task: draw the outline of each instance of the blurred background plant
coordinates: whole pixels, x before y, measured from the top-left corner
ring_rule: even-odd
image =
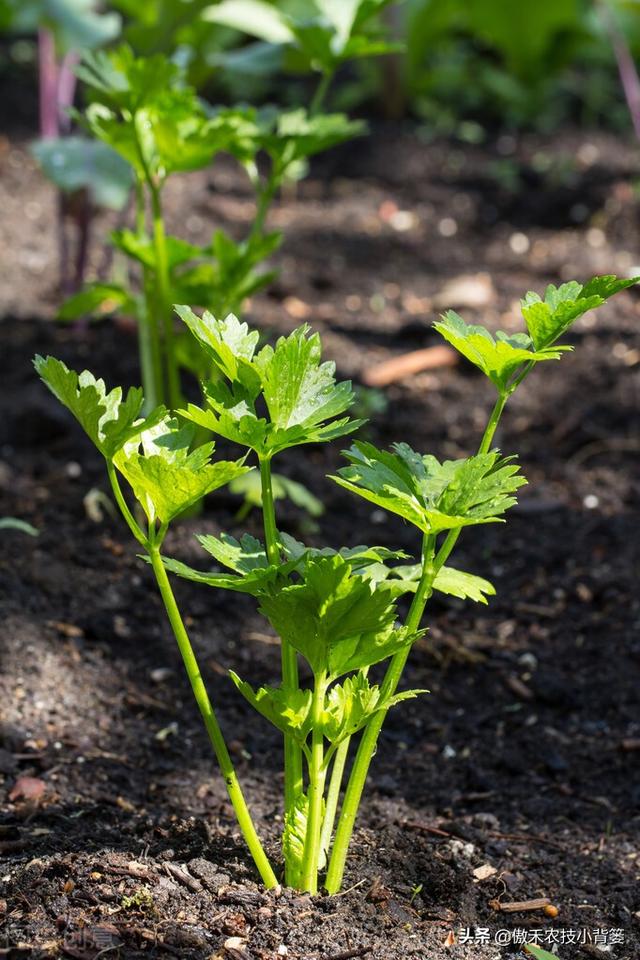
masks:
[[[134,0],[0,0],[1,73],[38,67],[40,137],[32,149],[43,170],[59,189],[58,237],[63,320],[123,313],[134,318],[139,330],[141,378],[151,406],[163,401],[174,410],[181,400],[181,367],[201,378],[208,370],[192,340],[176,332],[170,304],[181,301],[219,314],[241,313],[248,298],[272,281],[276,273],[264,263],[280,244],[281,234],[267,230],[269,208],[283,186],[305,177],[311,157],[366,131],[363,121],[348,117],[355,112],[370,119],[413,120],[424,138],[443,134],[474,143],[503,130],[551,131],[568,122],[628,129],[630,114],[640,132],[640,84],[633,62],[640,53],[640,3],[636,0],[541,0],[517,5],[507,0],[267,0],[151,0],[142,4]],[[173,174],[207,167],[222,153],[233,156],[244,170],[255,197],[255,215],[244,238],[216,229],[207,243],[198,246],[166,233],[162,198],[165,182]],[[109,237],[118,257],[103,257],[102,274],[85,284],[91,224],[97,209],[122,210],[120,226]],[[521,169],[510,157],[496,158],[492,173],[501,189],[515,193],[522,187]]]

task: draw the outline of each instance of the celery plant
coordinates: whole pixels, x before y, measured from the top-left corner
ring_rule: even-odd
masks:
[[[397,691],[413,642],[424,633],[423,614],[434,591],[484,603],[496,591],[486,579],[448,566],[449,557],[464,527],[502,521],[524,479],[513,457],[504,457],[492,446],[498,422],[510,397],[538,363],[559,359],[570,347],[557,342],[575,319],[637,281],[605,277],[548,287],[544,298],[529,292],[521,302],[527,333],[493,335],[482,326],[470,326],[451,311],[435,325],[440,334],[488,377],[498,393],[476,454],[444,463],[398,442],[389,452],[358,441],[346,453],[348,463],[333,479],[344,488],[415,526],[422,540],[418,563],[406,563],[406,554],[380,547],[310,548],[278,530],[272,487],[272,462],[283,450],[346,436],[361,425],[346,414],[354,399],[350,383],[336,383],[334,365],[322,361],[319,337],[303,327],[258,350],[258,333],[231,315],[222,321],[207,313],[200,317],[185,305],[176,308],[216,372],[203,385],[204,402],[185,406],[175,417],[161,407],[140,419],[144,399],[140,390],[106,392],[105,385],[86,371],[79,377],[54,358],[36,358],[37,371],[59,399],[74,413],[106,460],[108,474],[120,511],[151,565],[193,689],[243,833],[265,885],[274,886],[277,878],[255,831],[170,584],[169,573],[197,582],[251,595],[281,640],[281,683],[256,689],[232,672],[231,679],[244,698],[283,734],[285,778],[283,850],[285,882],[313,894],[321,881],[329,894],[340,891],[349,845],[366,778],[387,710],[424,690]],[[218,566],[202,572],[160,553],[170,523],[205,494],[245,473],[250,458],[258,464],[262,488],[264,543],[248,535],[197,538]],[[213,442],[193,446],[197,428],[237,444],[246,454],[235,462],[212,462]],[[144,524],[135,518],[121,486],[122,477],[142,509]],[[350,746],[359,733],[359,743],[342,799],[342,787]],[[387,662],[381,684],[372,681],[370,669]],[[312,684],[300,683],[300,657],[306,662]],[[402,619],[398,602],[405,594],[412,596],[407,615]]]
[[[112,245],[136,263],[143,273],[139,290],[129,282],[94,282],[66,302],[59,313],[63,319],[122,311],[132,314],[138,320],[141,376],[148,410],[162,402],[173,411],[180,405],[180,366],[201,377],[206,372],[196,344],[177,337],[171,307],[173,302],[186,302],[211,310],[217,317],[240,313],[247,298],[269,283],[276,274],[261,266],[282,240],[278,232],[266,232],[266,215],[284,181],[299,175],[307,159],[365,131],[364,125],[341,114],[320,113],[328,82],[323,75],[309,110],[241,107],[214,110],[199,100],[194,89],[186,85],[179,67],[162,54],[137,58],[126,44],[114,50],[87,53],[77,72],[88,88],[91,100],[82,120],[96,138],[131,166],[135,182],[136,228],[117,230],[111,236]],[[171,174],[206,167],[220,151],[232,154],[245,170],[256,198],[255,215],[245,238],[238,242],[219,229],[214,231],[210,243],[199,246],[167,233],[163,213],[163,190]]]

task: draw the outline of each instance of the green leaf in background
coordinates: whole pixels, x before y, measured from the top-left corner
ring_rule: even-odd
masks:
[[[141,428],[137,423],[143,403],[143,396],[141,388],[131,388],[123,401],[122,388],[118,387],[107,393],[104,381],[96,378],[86,370],[79,375],[54,357],[37,356],[33,363],[40,377],[58,399],[77,419],[89,437],[106,459],[111,459],[130,437]]]
[[[213,234],[212,243],[198,251],[199,257],[208,257],[207,261],[181,271],[175,270],[172,277],[173,301],[180,304],[187,303],[204,307],[215,316],[225,317],[241,312],[246,300],[272,281],[278,273],[274,270],[260,270],[260,264],[276,250],[283,236],[277,232],[251,238],[244,242],[237,243],[220,229]]]
[[[479,325],[469,325],[454,311],[450,310],[433,326],[449,343],[487,376],[500,392],[505,391],[513,378],[527,363],[558,359],[563,352],[572,348],[564,346],[545,346],[538,350],[534,349],[531,338],[523,333],[508,335],[499,330],[495,337],[484,327]]]
[[[255,111],[249,108],[232,108],[207,111],[192,88],[184,84],[179,68],[164,56],[135,57],[129,47],[124,45],[109,52],[89,53],[77,70],[78,76],[91,87],[93,99],[85,113],[85,121],[94,135],[122,156],[141,178],[155,177],[161,181],[174,172],[194,170],[206,165],[216,153],[225,150],[248,159],[253,158],[258,147]]]
[[[474,524],[500,521],[503,513],[516,502],[512,494],[526,482],[511,459],[501,459],[497,452],[473,456],[465,459],[440,462],[431,455],[420,456],[406,444],[395,444],[392,452],[383,451],[368,443],[357,442],[344,454],[350,462],[333,480],[350,491],[379,506],[404,518],[429,535]]]
[[[93,92],[94,99],[113,109],[125,110],[132,114],[162,97],[166,91],[176,87],[180,81],[180,68],[160,53],[149,57],[136,57],[130,47],[124,44],[110,51],[85,52],[82,63],[76,68],[77,75]]]
[[[110,238],[114,247],[145,266],[154,269],[156,264],[153,240],[148,235],[138,233],[127,229],[112,231]],[[203,255],[203,249],[186,241],[179,237],[172,235],[167,235],[165,239],[167,259],[170,271],[183,264]]]
[[[15,530],[26,534],[33,537],[39,536],[39,530],[29,523],[21,519],[12,517],[0,517],[0,530]]]
[[[262,596],[260,608],[280,636],[288,641],[307,661],[316,675],[326,672],[332,678],[369,666],[386,658],[416,638],[407,636],[405,631],[394,629],[396,609],[385,590],[375,590],[370,582],[352,573],[351,565],[339,556],[308,559],[302,574],[302,582],[283,587],[276,596]]]
[[[190,425],[181,426],[176,418],[166,415],[163,420],[143,430],[124,445],[114,458],[114,462],[129,484],[151,523],[157,519],[164,525],[212,491],[225,485],[248,469],[240,462],[221,461],[211,462],[214,446],[212,442],[192,449],[195,431]]]
[[[365,134],[368,126],[362,121],[352,121],[344,114],[320,114],[312,116],[303,107],[287,111],[275,111],[269,108],[260,112],[260,127],[259,144],[283,170],[304,159],[358,136]]]
[[[213,22],[247,33],[271,44],[290,43],[293,39],[293,35],[284,16],[273,5],[262,0],[224,0],[211,6],[203,12],[203,20]]]
[[[564,31],[574,28],[584,14],[578,0],[538,0],[534,3],[514,3],[510,0],[468,0],[466,10],[472,28],[476,35],[500,50],[511,70],[518,76],[525,78],[530,76],[532,70],[539,69],[542,56],[555,40],[561,39]]]
[[[296,506],[305,511],[312,517],[316,518],[324,514],[324,506],[321,501],[312,494],[306,486],[277,473],[272,473],[272,492],[274,501],[282,500],[288,498]],[[254,467],[247,473],[231,483],[229,489],[232,494],[243,497],[244,503],[241,511],[243,518],[251,508],[262,508],[262,485],[259,471]]]
[[[342,49],[357,26],[362,26],[364,21],[389,4],[392,0],[315,0],[316,6],[332,25],[335,31],[338,46]]]
[[[392,0],[311,0],[303,4],[289,4],[285,10],[279,10],[276,5],[258,0],[222,0],[222,2],[207,8],[202,15],[205,20],[236,29],[268,44],[293,48],[307,70],[311,69],[331,75],[343,61],[352,57],[378,55],[394,48],[377,37],[370,38],[364,31],[371,20]]]
[[[120,210],[126,205],[132,185],[132,174],[130,166],[119,154],[105,143],[78,136],[44,139],[33,144],[32,151],[46,176],[62,191],[70,193],[83,189],[87,190],[92,201],[96,206]]]
[[[605,302],[611,296],[638,283],[640,278],[619,279],[612,275],[594,277],[583,285],[574,280],[557,287],[550,283],[545,292],[544,299],[534,292],[530,290],[521,301],[522,313],[536,350],[544,349],[555,342],[571,325],[576,319]]]
[[[119,284],[111,283],[93,283],[87,285],[79,292],[66,299],[61,306],[57,315],[57,319],[67,321],[76,320],[83,317],[92,317],[98,319],[112,314],[116,312],[136,317],[138,313],[139,305],[135,297]]]
[[[115,12],[104,13],[100,10],[101,5],[95,0],[7,0],[6,7],[11,28],[18,33],[33,33],[40,27],[51,31],[55,38],[59,55],[74,50],[90,50],[112,41],[119,35],[121,27],[121,17]]]

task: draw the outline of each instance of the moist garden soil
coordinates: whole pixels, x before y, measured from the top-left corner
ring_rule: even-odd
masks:
[[[57,326],[50,320],[55,302],[54,198],[19,141],[3,144],[0,515],[20,516],[40,529],[38,538],[6,530],[1,535],[0,822],[0,957],[236,957],[312,960],[517,957],[519,947],[462,943],[465,928],[518,929],[520,940],[559,931],[623,930],[625,941],[602,954],[595,942],[557,946],[561,960],[602,956],[633,960],[640,954],[640,777],[638,538],[639,505],[640,297],[632,290],[575,326],[572,355],[536,371],[513,401],[497,439],[504,453],[517,453],[530,483],[507,522],[464,533],[454,565],[491,578],[499,592],[487,607],[434,599],[426,637],[415,646],[403,684],[432,692],[391,712],[384,729],[356,830],[343,894],[333,898],[261,890],[237,828],[150,575],[121,521],[110,514],[102,463],[77,426],[36,379],[29,361],[35,352],[51,352],[77,368],[88,367],[112,384],[136,381],[136,339],[126,324],[105,321],[81,330]],[[526,289],[603,272],[627,273],[640,258],[635,150],[603,135],[499,140],[483,147],[421,142],[412,133],[382,130],[375,138],[330,155],[273,213],[273,225],[286,230],[277,283],[250,304],[247,318],[273,337],[306,320],[319,330],[340,375],[361,382],[377,363],[438,342],[428,326],[445,305],[506,330],[519,324],[515,301]],[[282,764],[280,737],[247,707],[227,677],[229,668],[255,683],[277,681],[278,645],[250,599],[178,581],[176,589],[258,827],[276,864],[280,864]],[[384,390],[385,407],[364,432],[379,445],[401,440],[446,458],[473,451],[491,404],[490,390],[463,364],[401,379]],[[325,478],[340,464],[338,444],[284,455],[276,469],[307,485],[326,507],[315,528],[294,506],[280,505],[281,528],[313,543],[377,543],[417,551],[415,531],[352,497]],[[196,240],[220,225],[241,233],[253,209],[243,180],[224,163],[216,172],[178,180],[167,197],[170,224]],[[210,498],[202,515],[176,526],[165,545],[168,553],[205,566],[194,532],[259,532],[256,514],[238,524],[239,500],[223,492]],[[543,897],[559,909],[555,920],[542,911],[505,913],[499,905]]]

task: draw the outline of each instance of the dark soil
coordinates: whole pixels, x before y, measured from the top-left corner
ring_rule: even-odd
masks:
[[[3,620],[0,692],[0,957],[162,956],[313,960],[516,957],[518,946],[446,945],[466,927],[572,931],[623,930],[625,943],[609,949],[615,960],[635,960],[640,953],[640,719],[639,478],[640,299],[631,291],[575,326],[575,354],[537,371],[514,400],[498,439],[503,451],[518,453],[530,482],[507,525],[488,526],[462,537],[455,565],[491,577],[499,593],[488,607],[435,600],[427,637],[416,645],[404,683],[432,693],[393,711],[384,730],[355,836],[344,894],[335,898],[263,893],[246,854],[149,574],[119,519],[91,519],[92,490],[106,490],[101,462],[78,428],[36,380],[29,362],[34,352],[49,352],[118,383],[135,382],[135,341],[129,332],[106,322],[81,333],[49,323],[55,301],[52,196],[18,145],[5,145],[2,161],[2,394],[0,416],[0,515],[22,516],[40,530],[39,538],[1,531],[0,584]],[[422,145],[404,133],[387,134],[329,158],[272,217],[287,232],[277,284],[251,304],[248,319],[275,334],[307,319],[319,331],[342,376],[360,379],[371,364],[436,341],[428,325],[443,305],[507,328],[518,324],[514,300],[529,288],[600,272],[627,273],[640,258],[635,152],[601,136],[500,142],[484,149],[448,144]],[[175,584],[261,835],[277,863],[281,821],[280,737],[246,708],[226,676],[230,667],[254,682],[276,681],[279,648],[250,600],[181,583]],[[445,457],[473,450],[492,398],[481,378],[462,366],[421,374],[387,389],[387,411],[376,415],[368,434],[379,444],[402,440]],[[417,550],[412,530],[356,501],[324,478],[339,462],[336,446],[283,456],[279,470],[309,485],[327,507],[314,534],[294,507],[281,508],[282,527],[314,542],[384,544]],[[224,165],[216,175],[179,181],[169,199],[170,215],[196,238],[219,222],[240,230],[252,213],[243,182]],[[237,531],[237,501],[225,493],[211,498],[204,516],[174,529],[166,551],[204,566],[193,532]],[[548,897],[560,912],[498,913],[494,904]],[[561,960],[604,955],[591,943],[557,947]],[[478,881],[472,871],[487,864],[497,873]],[[40,796],[24,798],[25,776]]]

